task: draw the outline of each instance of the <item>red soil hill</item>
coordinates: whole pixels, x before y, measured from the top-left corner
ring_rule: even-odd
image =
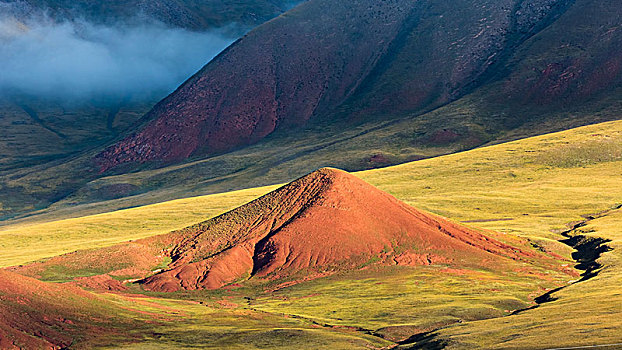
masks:
[[[230,283],[250,278],[279,278],[300,274],[311,275],[359,268],[367,263],[376,261],[386,264],[412,265],[451,264],[483,266],[500,263],[507,258],[520,259],[530,254],[485,236],[480,233],[433,215],[414,209],[346,172],[325,168],[312,173],[246,205],[213,219],[176,233],[182,239],[170,252],[173,261],[168,270],[150,277],[144,281],[145,288],[157,291],[174,291],[182,289],[215,289]]]
[[[105,308],[102,301],[94,295],[74,286],[47,283],[0,269],[0,349],[63,349],[70,346],[79,339],[107,338],[114,334],[120,334],[119,330],[111,326],[113,321],[110,308]],[[124,322],[116,320],[120,325]]]

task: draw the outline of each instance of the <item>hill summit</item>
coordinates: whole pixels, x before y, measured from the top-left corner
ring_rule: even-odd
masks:
[[[176,291],[182,289],[216,289],[228,284],[254,278],[276,279],[295,276],[320,276],[340,271],[360,268],[373,262],[391,265],[428,265],[433,264],[488,265],[505,258],[522,259],[530,254],[485,236],[478,232],[413,208],[344,171],[324,167],[256,200],[223,215],[172,234],[178,243],[170,251],[172,262],[167,270],[143,280],[145,288],[157,291]]]

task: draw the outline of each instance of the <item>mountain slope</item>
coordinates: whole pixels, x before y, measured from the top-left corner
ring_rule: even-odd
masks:
[[[215,0],[198,1],[96,1],[0,0],[0,40],[3,50],[0,54],[0,62],[10,71],[0,81],[0,171],[23,168],[65,158],[110,142],[138,120],[158,102],[227,45],[253,27],[277,16],[294,5],[296,1],[262,0],[240,2]],[[143,45],[149,41],[156,41],[151,49]],[[123,80],[129,75],[133,77],[132,81]]]
[[[0,349],[65,349],[86,338],[92,342],[97,340],[112,343],[116,337],[128,336],[123,334],[122,327],[129,328],[132,322],[115,316],[112,312],[119,312],[105,304],[100,297],[75,287],[42,282],[35,279],[9,272],[5,270],[0,270]],[[80,347],[87,348],[88,344],[82,343]]]
[[[152,110],[144,119],[151,121],[142,129],[98,155],[96,160],[103,170],[125,163],[141,163],[151,161],[179,161],[191,156],[213,155],[257,142],[275,131],[304,125],[311,120],[342,120],[347,128],[360,121],[381,120],[405,113],[419,113],[439,107],[468,93],[499,73],[499,69],[525,40],[537,33],[564,13],[571,2],[563,0],[497,1],[482,0],[451,3],[436,1],[382,1],[333,2],[325,0],[315,0],[304,4],[280,18],[258,28],[235,44]]]

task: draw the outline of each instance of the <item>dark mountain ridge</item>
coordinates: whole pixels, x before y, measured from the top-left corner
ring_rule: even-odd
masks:
[[[82,1],[60,0],[1,0],[0,6],[4,4],[17,18],[24,18],[42,12],[51,18],[58,21],[75,20],[84,20],[95,23],[107,24],[130,23],[141,18],[146,20],[157,21],[172,27],[183,28],[197,31],[222,27],[233,24],[251,28],[275,17],[297,4],[298,0],[256,0],[250,1],[206,0],[199,1],[177,0],[170,1],[164,0],[123,0],[101,1],[94,0]]]

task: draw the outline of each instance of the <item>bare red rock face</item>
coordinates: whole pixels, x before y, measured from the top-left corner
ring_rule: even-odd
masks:
[[[510,56],[516,47],[566,8],[570,0],[477,0],[465,2],[393,0],[336,1],[328,0],[310,0],[293,10],[257,28],[227,49],[146,115],[143,127],[97,155],[94,161],[102,172],[122,164],[180,161],[192,156],[205,156],[230,151],[259,141],[275,131],[303,125],[317,119],[336,118],[347,124],[362,119],[381,119],[396,113],[422,111],[437,107],[461,97],[477,86],[478,81],[490,75],[489,69]]]
[[[146,289],[169,292],[184,289],[215,289],[251,278],[276,279],[293,276],[319,276],[336,272],[360,268],[370,263],[412,266],[438,264],[448,264],[485,266],[513,259],[530,258],[532,254],[500,242],[476,231],[408,206],[386,193],[343,171],[325,168],[312,173],[246,205],[213,219],[176,233],[181,238],[170,254],[173,260],[167,270],[145,279],[142,284]]]
[[[226,50],[170,96],[155,107],[147,117],[153,120],[144,129],[109,148],[96,158],[103,170],[124,162],[141,162],[153,160],[179,160],[196,153],[217,153],[258,141],[273,132],[277,127],[303,125],[317,111],[342,102],[360,82],[382,55],[412,9],[414,2],[404,0],[339,2],[324,0],[312,0],[289,13],[256,29]]]

